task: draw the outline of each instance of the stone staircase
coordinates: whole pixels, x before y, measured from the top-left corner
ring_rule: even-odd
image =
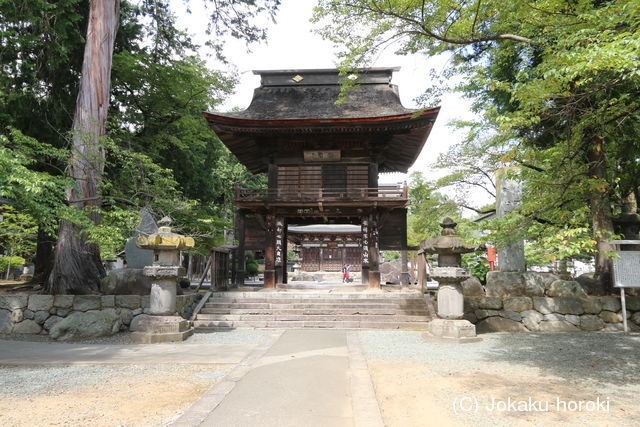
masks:
[[[232,292],[215,292],[194,319],[195,329],[254,328],[328,328],[351,329],[393,329],[426,330],[427,322],[431,319],[424,294],[416,292],[398,292],[378,293],[356,292],[327,292],[309,291],[287,292]]]

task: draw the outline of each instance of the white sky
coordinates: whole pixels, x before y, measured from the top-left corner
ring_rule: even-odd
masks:
[[[246,108],[250,103],[254,88],[260,85],[259,77],[252,74],[251,70],[274,69],[335,68],[337,61],[332,44],[312,32],[312,25],[309,21],[315,0],[283,0],[276,18],[277,23],[269,27],[268,42],[251,46],[251,52],[247,52],[245,45],[235,40],[229,40],[225,51],[228,59],[236,66],[239,73],[240,81],[235,94],[226,101],[219,111],[227,111],[234,107]],[[410,172],[416,170],[422,171],[429,179],[437,177],[428,165],[437,159],[438,154],[446,151],[449,146],[460,140],[461,136],[447,126],[451,120],[471,117],[469,110],[469,102],[452,94],[443,96],[440,113],[422,152]],[[394,73],[393,83],[398,85],[402,104],[409,109],[418,107],[413,100],[428,87],[428,74],[433,65],[439,69],[446,66],[446,62],[440,58],[429,59],[422,55],[399,56],[387,51],[382,54],[372,66],[380,67],[401,66],[401,71]],[[205,30],[208,22],[208,14],[202,7],[202,2],[191,1],[192,14],[186,15],[178,12],[178,25],[193,34],[195,43],[203,45],[206,40]],[[381,183],[394,183],[403,181],[408,177],[403,174],[383,174],[380,178]],[[211,68],[220,68],[220,64],[211,60],[210,64]],[[179,4],[173,9],[179,12],[181,8]],[[206,49],[202,48],[202,57],[206,53]]]

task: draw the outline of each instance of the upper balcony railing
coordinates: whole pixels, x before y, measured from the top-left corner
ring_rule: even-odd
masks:
[[[408,190],[406,185],[384,185],[376,188],[319,188],[315,189],[301,188],[255,189],[241,188],[236,186],[236,201],[241,202],[288,202],[307,201],[311,202],[316,201],[372,201],[389,199],[402,200],[408,199]]]

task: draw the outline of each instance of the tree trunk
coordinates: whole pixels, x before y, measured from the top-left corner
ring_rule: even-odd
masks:
[[[76,102],[72,133],[72,147],[68,170],[70,175],[75,181],[75,186],[66,189],[67,202],[78,209],[91,208],[90,217],[96,223],[100,222],[97,210],[101,205],[99,188],[103,171],[105,154],[100,140],[104,135],[110,95],[110,76],[115,36],[117,31],[119,16],[119,0],[91,0],[86,41],[78,96]],[[88,242],[81,227],[66,221],[61,222],[53,267],[45,291],[51,294],[84,294],[99,293],[99,282],[104,273],[97,245]]]
[[[603,190],[593,189],[591,199],[591,208],[592,224],[594,232],[594,237],[597,243],[597,252],[595,258],[595,268],[596,278],[600,280],[604,285],[606,289],[610,289],[612,284],[612,258],[605,252],[613,250],[612,245],[608,243],[614,233],[612,217],[610,194],[611,190],[610,186],[607,181],[606,160],[605,148],[602,140],[597,136],[587,155],[589,163],[589,176],[600,181],[604,185]]]
[[[37,235],[36,251],[34,261],[34,274],[33,281],[36,283],[46,283],[52,269],[53,253],[53,241],[52,237],[48,235],[40,228]]]

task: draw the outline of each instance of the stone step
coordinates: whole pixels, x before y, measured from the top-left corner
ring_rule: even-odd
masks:
[[[197,330],[213,329],[215,330],[237,328],[241,329],[262,328],[324,328],[347,329],[391,329],[414,330],[427,330],[427,322],[397,322],[363,321],[356,320],[346,321],[315,321],[311,320],[299,321],[256,320],[252,321],[244,320],[238,321],[198,320],[194,320],[194,325]]]
[[[430,320],[430,316],[406,315],[398,315],[394,314],[388,315],[370,315],[366,314],[358,315],[319,315],[297,314],[276,314],[272,315],[264,314],[198,314],[196,320],[243,321],[245,320],[250,321],[258,320],[269,321],[351,321],[396,322],[426,322]]]
[[[403,309],[426,309],[426,304],[424,302],[407,304],[402,303],[366,304],[359,304],[343,302],[330,303],[301,303],[297,302],[287,303],[249,303],[245,302],[229,303],[207,302],[204,308],[213,309],[233,308],[240,309],[305,309],[309,308],[324,309],[350,309],[354,308],[371,309],[390,309],[394,310]]]
[[[315,293],[275,292],[271,293],[263,292],[216,292],[211,297],[212,300],[251,300],[255,302],[276,299],[296,299],[315,300],[320,299],[343,300],[373,300],[377,301],[382,300],[421,300],[425,298],[423,294],[417,293],[385,293],[375,294],[358,292],[354,293]]]
[[[216,307],[212,308],[203,308],[199,313],[210,314],[294,314],[317,315],[359,315],[363,314],[378,315],[391,315],[395,314],[412,315],[427,315],[428,311],[426,307],[409,309],[387,308],[387,309],[359,307],[343,307],[321,308],[313,307],[301,309],[259,308],[237,308],[233,307],[220,308]]]

